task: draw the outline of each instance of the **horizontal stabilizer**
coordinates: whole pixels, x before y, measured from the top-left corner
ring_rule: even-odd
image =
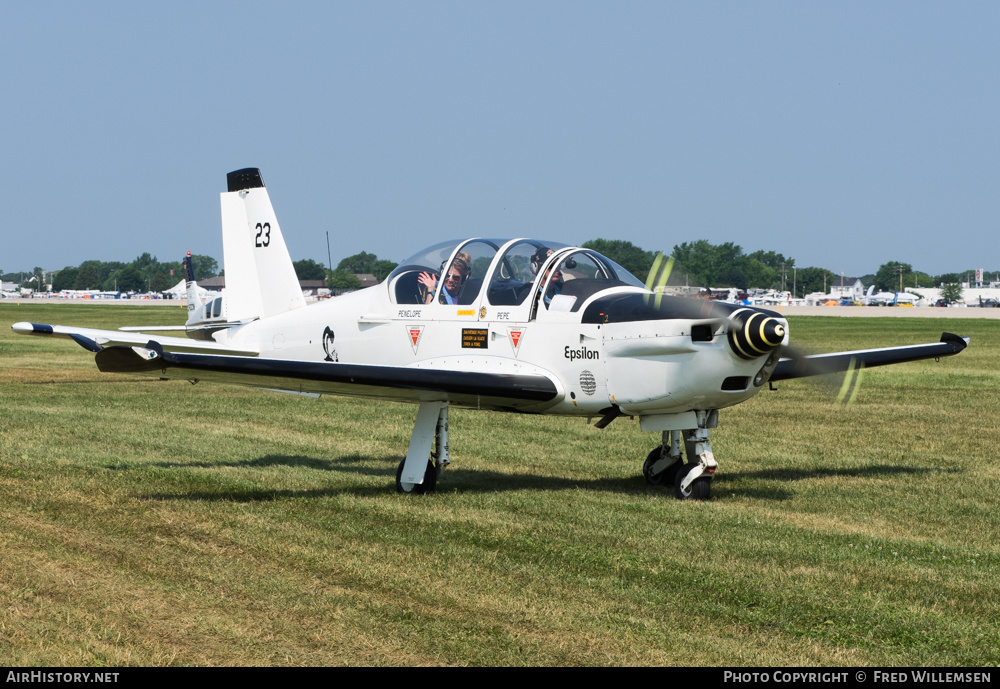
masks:
[[[25,322],[18,322],[11,326],[14,333],[41,336],[59,337],[71,339],[90,351],[98,351],[105,347],[124,345],[128,346],[145,345],[149,340],[149,336],[138,332],[115,331]],[[169,351],[200,352],[247,357],[256,357],[259,352],[248,350],[241,350],[228,347],[211,340],[195,340],[182,337],[162,337],[157,340],[163,348]]]
[[[867,368],[892,364],[949,356],[960,353],[968,346],[969,338],[959,336],[949,333],[943,333],[940,342],[932,343],[812,355],[793,358],[781,358],[769,380],[776,381],[842,372],[862,364]]]

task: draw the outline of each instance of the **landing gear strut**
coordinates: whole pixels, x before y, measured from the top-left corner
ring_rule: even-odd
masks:
[[[676,498],[683,500],[690,499],[705,500],[710,497],[711,480],[717,467],[709,438],[709,425],[715,426],[715,419],[710,419],[709,415],[717,412],[702,412],[697,412],[698,428],[681,431],[677,430],[663,430],[661,445],[650,452],[643,465],[643,475],[649,485],[673,485]],[[681,454],[680,444],[682,437],[688,462],[684,464]]]
[[[679,431],[663,431],[661,445],[653,449],[647,457],[643,465],[643,474],[648,484],[656,486],[665,484],[669,485],[673,484],[677,473],[683,465],[681,454]]]
[[[396,491],[402,493],[425,494],[434,491],[440,473],[450,462],[448,448],[448,402],[426,402],[420,404],[407,455],[398,465],[396,473]],[[431,450],[432,440],[434,445],[433,454]]]
[[[677,474],[675,478],[675,496],[679,499],[698,499],[705,500],[709,498],[711,480],[718,465],[714,458],[709,439],[709,431],[706,427],[685,431],[685,446],[688,462]]]

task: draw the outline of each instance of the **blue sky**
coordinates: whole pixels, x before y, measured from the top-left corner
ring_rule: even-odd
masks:
[[[293,258],[326,262],[328,231],[334,260],[365,250],[395,261],[439,240],[465,236],[537,236],[574,244],[598,237],[627,240],[652,251],[699,239],[781,252],[803,267],[813,265],[861,276],[894,259],[931,273],[1000,266],[996,240],[1000,216],[1000,3],[992,2],[463,2],[7,2],[0,5],[4,243],[0,270],[58,269],[90,259],[130,261],[146,250],[163,260],[178,260],[188,250],[222,259],[218,198],[229,170],[260,167]]]

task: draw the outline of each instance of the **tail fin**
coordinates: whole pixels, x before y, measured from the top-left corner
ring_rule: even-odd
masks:
[[[195,313],[204,303],[204,293],[207,291],[198,286],[195,280],[190,250],[183,260],[187,302],[187,306],[189,314],[188,322],[190,323]]]
[[[185,274],[188,316],[186,324],[190,337],[197,329],[193,326],[204,326],[211,323],[218,324],[225,324],[227,314],[224,305],[224,296],[216,294],[214,295],[204,288],[200,287],[195,280],[191,253],[189,250],[183,261]]]
[[[258,168],[247,168],[227,174],[228,192],[221,194],[223,242],[226,285],[226,309],[229,322],[250,320],[279,314],[304,306],[305,301],[267,192]]]

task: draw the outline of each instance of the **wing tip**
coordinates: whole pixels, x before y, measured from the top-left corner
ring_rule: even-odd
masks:
[[[54,329],[52,325],[27,322],[19,322],[13,324],[11,327],[15,333],[24,334],[54,334]]]
[[[955,334],[943,331],[940,342],[945,343],[950,343],[956,346],[955,353],[959,352],[965,349],[969,345],[971,338],[969,337],[959,336]]]

